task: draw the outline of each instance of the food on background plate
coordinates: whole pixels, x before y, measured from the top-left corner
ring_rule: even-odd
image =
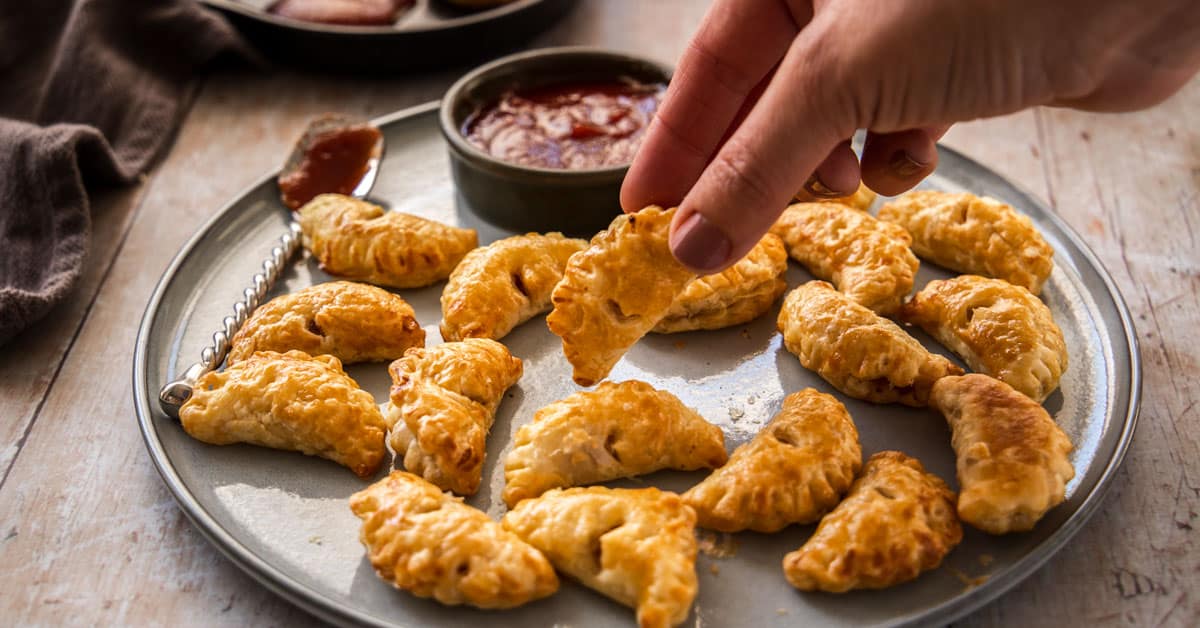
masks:
[[[449,605],[467,604],[484,609],[508,609],[550,595],[558,589],[558,579],[551,565],[542,554],[481,512],[465,504],[418,477],[401,470],[393,473],[350,497],[350,508],[362,521],[360,539],[378,576],[399,589]]]
[[[442,336],[447,342],[473,337],[499,340],[514,328],[551,307],[551,293],[562,277],[570,256],[588,246],[585,240],[563,237],[561,233],[529,234],[502,239],[468,253],[451,274],[441,296],[443,320],[440,327]]]
[[[471,9],[478,9],[489,8],[511,3],[515,0],[439,0],[455,6]]]
[[[720,467],[727,459],[722,431],[668,392],[657,390],[643,382],[634,380],[620,383],[603,382],[593,391],[578,392],[539,410],[531,422],[521,427],[516,434],[504,466],[505,484],[503,499],[511,508],[523,499],[536,497],[553,488],[583,485],[645,474],[664,469],[690,470]]]
[[[849,206],[853,208],[865,211],[869,210],[871,206],[877,198],[877,194],[863,183],[861,181],[856,191],[850,195],[829,199],[819,199],[802,190],[795,195],[795,200],[799,202],[827,202],[838,203]]]
[[[952,430],[952,443],[957,457],[957,474],[960,487],[956,510],[961,520],[992,535],[1031,530],[1047,511],[1064,501],[1066,483],[1076,475],[1069,456],[1073,447],[1069,439],[1041,405],[1000,380],[981,374],[942,378],[934,385],[930,404],[945,416]]]
[[[389,25],[395,22],[400,12],[412,6],[416,0],[279,0],[269,6],[267,11],[274,14],[301,21],[327,24],[356,26]]]
[[[556,569],[616,601],[635,608],[639,626],[646,628],[677,626],[685,620],[698,589],[695,567],[697,544],[694,532],[695,514],[677,495],[654,488],[636,489],[611,489],[603,487],[552,489],[538,498],[524,500],[504,516],[502,525],[544,553]]]
[[[836,506],[853,481],[863,462],[857,430],[847,410],[836,398],[810,388],[787,396],[779,413],[750,441],[736,448],[729,461],[683,495],[684,502],[695,509],[700,527],[726,532],[749,530],[760,532],[776,532],[791,524],[812,523]]]
[[[962,529],[955,513],[954,494],[941,479],[925,470],[919,461],[897,451],[885,451],[873,455],[843,501],[831,512],[823,517],[815,532],[801,548],[786,555],[783,561],[783,570],[789,583],[800,590],[839,593],[855,589],[881,589],[915,579],[921,573],[937,567],[943,559],[962,539]]]
[[[210,372],[199,378],[190,397],[180,409],[179,415],[184,431],[197,440],[216,445],[244,443],[300,452],[328,459],[348,467],[359,477],[368,478],[376,472],[386,453],[384,441],[386,426],[374,399],[343,371],[337,358],[330,356],[311,356],[300,351],[281,353],[267,351],[255,353],[219,371]]]

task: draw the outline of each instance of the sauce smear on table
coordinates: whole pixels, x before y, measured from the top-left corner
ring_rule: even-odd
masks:
[[[289,208],[296,210],[321,193],[335,193],[349,195],[357,186],[367,172],[381,135],[380,129],[369,125],[357,125],[329,130],[316,136],[307,147],[299,164],[281,174],[278,181],[283,201]]]

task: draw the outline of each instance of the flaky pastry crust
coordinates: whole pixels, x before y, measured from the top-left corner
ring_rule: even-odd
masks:
[[[877,197],[876,193],[860,181],[858,188],[853,194],[834,198],[823,201],[816,199],[806,191],[802,190],[795,195],[795,201],[800,202],[828,202],[839,203],[860,210],[865,211],[869,210]]]

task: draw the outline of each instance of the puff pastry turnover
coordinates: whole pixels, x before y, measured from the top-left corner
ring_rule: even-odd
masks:
[[[795,200],[799,202],[830,202],[843,204],[859,210],[865,211],[869,210],[877,197],[876,193],[860,181],[858,188],[853,194],[847,196],[839,197],[823,201],[816,199],[806,191],[802,190],[795,195]]]
[[[428,348],[413,348],[388,368],[393,381],[386,418],[390,431],[389,442],[398,456],[402,455],[405,468],[444,489],[464,496],[475,493],[480,483],[488,433],[504,392],[522,376],[523,368],[521,360],[511,355],[503,344],[489,339],[469,339]]]
[[[909,248],[911,240],[905,231],[893,224],[877,220],[869,214],[838,203],[796,203],[787,208],[770,230],[781,237],[787,246],[789,254],[819,279],[830,281],[854,301],[880,314],[889,314],[899,307],[903,298],[912,288],[919,261]]]
[[[951,279],[932,281],[902,308],[901,319],[920,327],[963,359],[971,369],[996,377],[1040,403],[1055,389],[1069,363],[1065,340],[1048,307],[1025,288],[1000,280],[971,275],[962,275]]]
[[[794,289],[785,299],[777,323],[787,349],[798,357],[803,366],[814,371],[836,388],[849,396],[877,403],[898,403],[919,407],[927,405],[930,389],[935,381],[944,376],[961,374],[962,370],[944,357],[931,353],[895,323],[854,302],[824,281],[811,281]]]
[[[561,279],[569,257],[588,246],[585,240],[566,238],[559,233],[531,234],[506,238],[470,252],[454,270],[441,296],[443,319],[441,326],[442,337],[449,342],[470,337],[500,339],[518,325],[549,309],[551,293]]]
[[[477,235],[473,229],[461,229],[409,214],[387,211],[376,205],[344,195],[321,194],[299,209],[297,219],[302,229],[304,243],[323,270],[332,275],[395,288],[411,288],[422,287],[446,278],[465,255],[477,246]]]
[[[836,398],[810,388],[787,396],[780,412],[749,442],[737,448],[726,464],[683,495],[684,501],[696,511],[700,526],[725,532],[735,532],[748,529],[760,532],[776,532],[793,523],[811,523],[835,507],[854,479],[862,464],[862,456],[856,428],[847,410]]]
[[[232,363],[246,358],[256,351],[277,351],[300,350],[312,355],[334,355],[344,364],[391,360],[400,357],[408,348],[425,345],[425,333],[420,326],[411,307],[403,298],[377,287],[346,281],[336,281],[319,284],[278,297],[258,307],[232,339],[226,363]]]
[[[590,247],[570,258],[562,280],[552,293],[553,310],[546,319],[551,331],[562,339],[564,353],[574,369],[573,379],[580,385],[590,386],[603,379],[625,352],[664,317],[677,296],[696,275],[673,258],[668,246],[668,231],[675,210],[652,206],[635,213],[618,216],[606,231],[600,232],[591,240]]]
[[[674,626],[685,621],[698,588],[695,564],[697,545],[694,534],[695,514],[677,495],[652,488],[635,490],[589,487],[552,490],[535,499],[524,500],[503,518],[503,525],[546,555],[557,569],[618,602],[636,608],[638,624],[644,628]]]
[[[278,449],[292,450],[328,459],[348,467],[359,477],[368,478],[376,472],[386,452],[384,442],[385,424],[372,396],[359,388],[354,380],[344,373],[338,360],[331,356],[310,356],[298,350],[285,353],[258,352],[219,371],[209,372],[197,381],[192,395],[180,409],[180,420],[185,431],[194,438],[215,445],[246,443]]]
[[[782,563],[786,578],[796,588],[808,591],[817,590],[838,593],[854,589],[881,589],[914,579],[921,573],[937,567],[948,553],[962,540],[962,529],[954,510],[954,494],[941,479],[925,471],[919,461],[896,451],[885,451],[873,455],[843,501],[822,520],[814,534],[801,548],[786,555]]]
[[[970,374],[965,376],[943,378],[934,385],[930,404],[945,416],[952,430],[952,441],[957,457],[957,473],[959,484],[958,515],[964,521],[993,535],[1031,530],[1046,512],[1064,500],[1066,483],[1074,477],[1075,471],[1069,458],[1072,443],[1042,406],[1003,382],[986,375]]]
[[[1027,216],[1020,214],[1011,206],[991,198],[965,193],[954,193],[923,190],[909,192],[886,204],[879,210],[879,219],[899,224],[912,236],[912,248],[921,257],[951,270],[999,278],[1024,287],[1037,295],[1053,269],[1053,250]]]
[[[787,267],[787,253],[782,241],[774,234],[767,234],[751,251],[734,265],[719,273],[700,277],[690,282],[676,298],[665,317],[651,330],[658,333],[672,333],[705,329],[710,330],[746,323],[766,313],[788,287],[783,277]]]
[[[510,507],[524,499],[538,496],[551,488],[577,486],[644,474],[663,469],[691,470],[718,467],[727,461],[723,433],[670,393],[657,390],[643,382],[634,380],[620,383],[603,382],[593,391],[580,392],[540,409],[531,422],[521,427],[515,436],[513,448],[506,458],[504,500]]]
[[[555,593],[559,583],[553,568],[542,554],[481,512],[465,504],[422,479],[402,471],[395,472],[350,497],[350,508],[362,521],[360,540],[366,549],[371,564],[380,578],[419,597],[432,598],[446,605],[467,604],[486,609],[512,608]]]

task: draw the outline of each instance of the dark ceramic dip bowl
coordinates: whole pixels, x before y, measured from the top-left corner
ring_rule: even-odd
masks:
[[[653,61],[621,53],[589,48],[548,48],[511,55],[479,67],[458,80],[446,93],[440,109],[440,127],[449,147],[451,173],[460,196],[469,209],[489,223],[515,231],[560,231],[570,235],[588,237],[607,227],[613,218],[620,213],[619,191],[629,164],[593,169],[556,169],[517,165],[492,156],[469,142],[463,134],[464,126],[472,115],[497,102],[505,92],[515,89],[535,89],[564,83],[613,81],[628,78],[644,83],[667,83],[672,75],[669,68]]]

